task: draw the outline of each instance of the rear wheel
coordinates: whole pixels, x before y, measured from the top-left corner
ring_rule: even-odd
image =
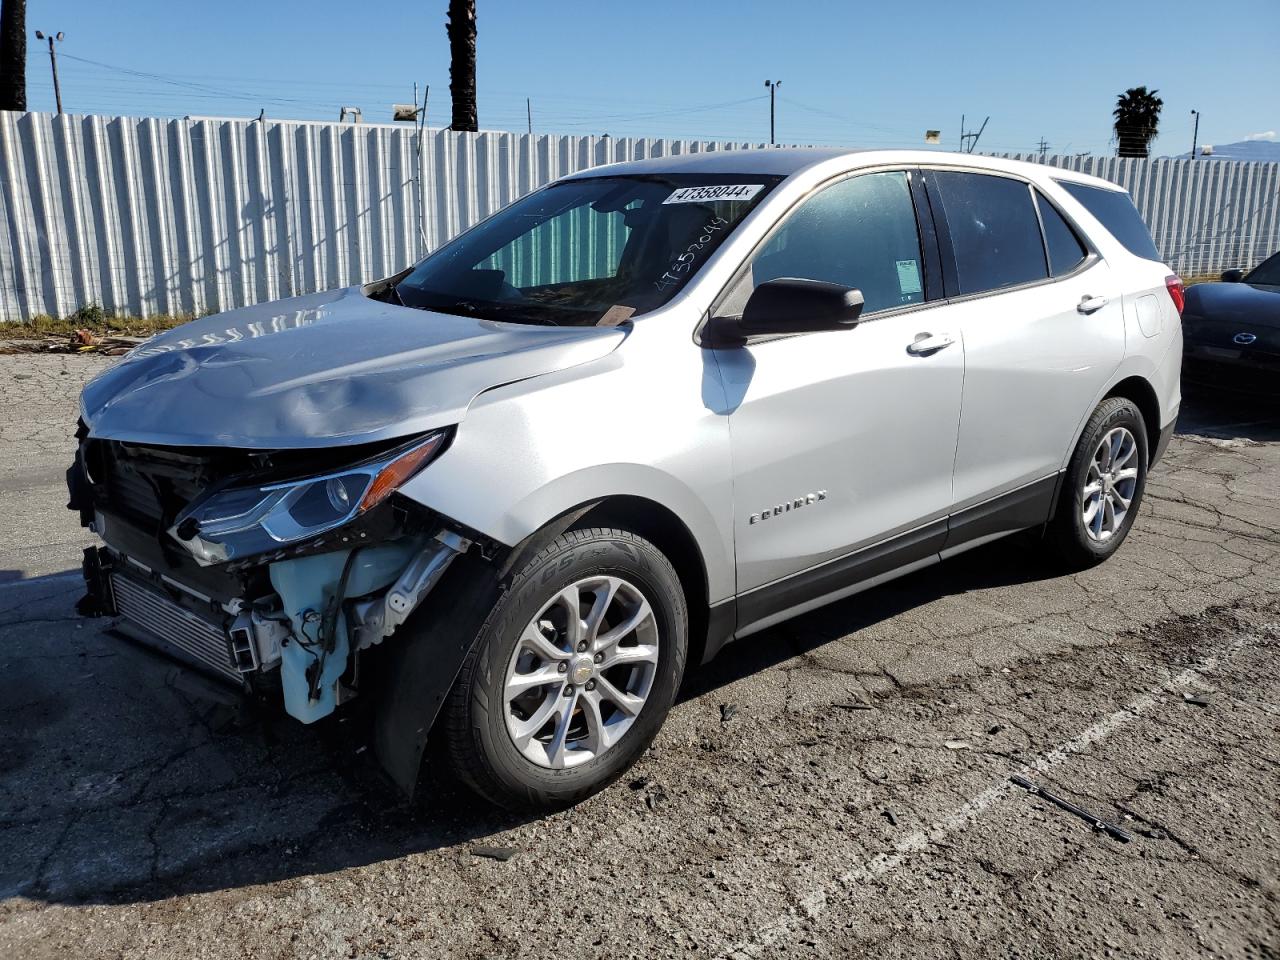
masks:
[[[461,780],[492,801],[508,808],[547,809],[575,803],[606,786],[632,765],[651,743],[672,704],[683,672],[687,647],[687,614],[680,582],[669,560],[651,543],[625,530],[585,529],[562,534],[517,572],[484,624],[446,706],[443,720],[450,763]]]
[[[1054,517],[1046,533],[1046,541],[1057,556],[1070,567],[1082,569],[1104,561],[1119,548],[1132,526],[1144,493],[1149,454],[1147,433],[1141,413],[1129,399],[1117,397],[1103,401],[1088,421],[1065,474]]]

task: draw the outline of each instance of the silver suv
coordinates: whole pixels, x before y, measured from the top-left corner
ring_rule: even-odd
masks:
[[[86,551],[84,614],[118,616],[120,627],[260,696],[280,696],[291,715],[310,724],[356,696],[369,705],[378,757],[400,787],[413,792],[429,736],[462,781],[500,805],[543,808],[573,803],[617,778],[653,741],[686,671],[734,639],[1016,531],[1034,530],[1064,565],[1080,568],[1110,557],[1132,527],[1149,469],[1167,444],[1179,405],[1181,283],[1162,263],[1128,195],[1106,182],[1045,166],[939,153],[772,150],[687,155],[593,169],[527,195],[398,275],[376,283],[210,316],[149,341],[85,388],[70,504],[106,544]]]

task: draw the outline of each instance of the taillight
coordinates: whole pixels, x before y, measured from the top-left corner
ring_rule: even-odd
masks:
[[[1185,301],[1184,288],[1181,279],[1175,275],[1168,275],[1165,281],[1167,290],[1174,305],[1180,316],[1183,313]]]

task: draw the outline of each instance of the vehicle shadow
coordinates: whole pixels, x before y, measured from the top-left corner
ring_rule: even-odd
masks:
[[[942,598],[982,590],[1055,578],[1064,575],[1037,550],[1032,535],[1012,536],[813,611],[755,635],[730,643],[717,658],[689,677],[682,692],[682,700],[695,698],[889,619]]]
[[[1178,433],[1224,440],[1241,438],[1261,442],[1280,442],[1280,396],[1270,397],[1235,393],[1184,382],[1182,404],[1176,429]]]
[[[527,820],[477,803],[460,788],[440,780],[424,783],[420,800],[411,806],[383,779],[358,713],[305,727],[271,709],[249,709],[154,653],[109,632],[109,622],[79,620],[72,611],[80,586],[66,574],[17,582],[0,571],[0,654],[12,694],[0,702],[0,849],[0,898],[18,895],[54,903],[146,902],[177,895],[235,888],[363,866],[445,847],[482,842]],[[719,659],[692,675],[682,697],[695,697],[944,595],[1051,576],[1016,539],[971,553],[974,563],[944,564],[822,609],[731,645]]]

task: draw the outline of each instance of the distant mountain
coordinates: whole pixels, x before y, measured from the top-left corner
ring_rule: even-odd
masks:
[[[1215,159],[1262,162],[1280,162],[1280,141],[1272,140],[1246,140],[1228,144],[1214,144],[1212,156],[1200,159]],[[1183,158],[1190,157],[1190,152],[1179,155]]]

